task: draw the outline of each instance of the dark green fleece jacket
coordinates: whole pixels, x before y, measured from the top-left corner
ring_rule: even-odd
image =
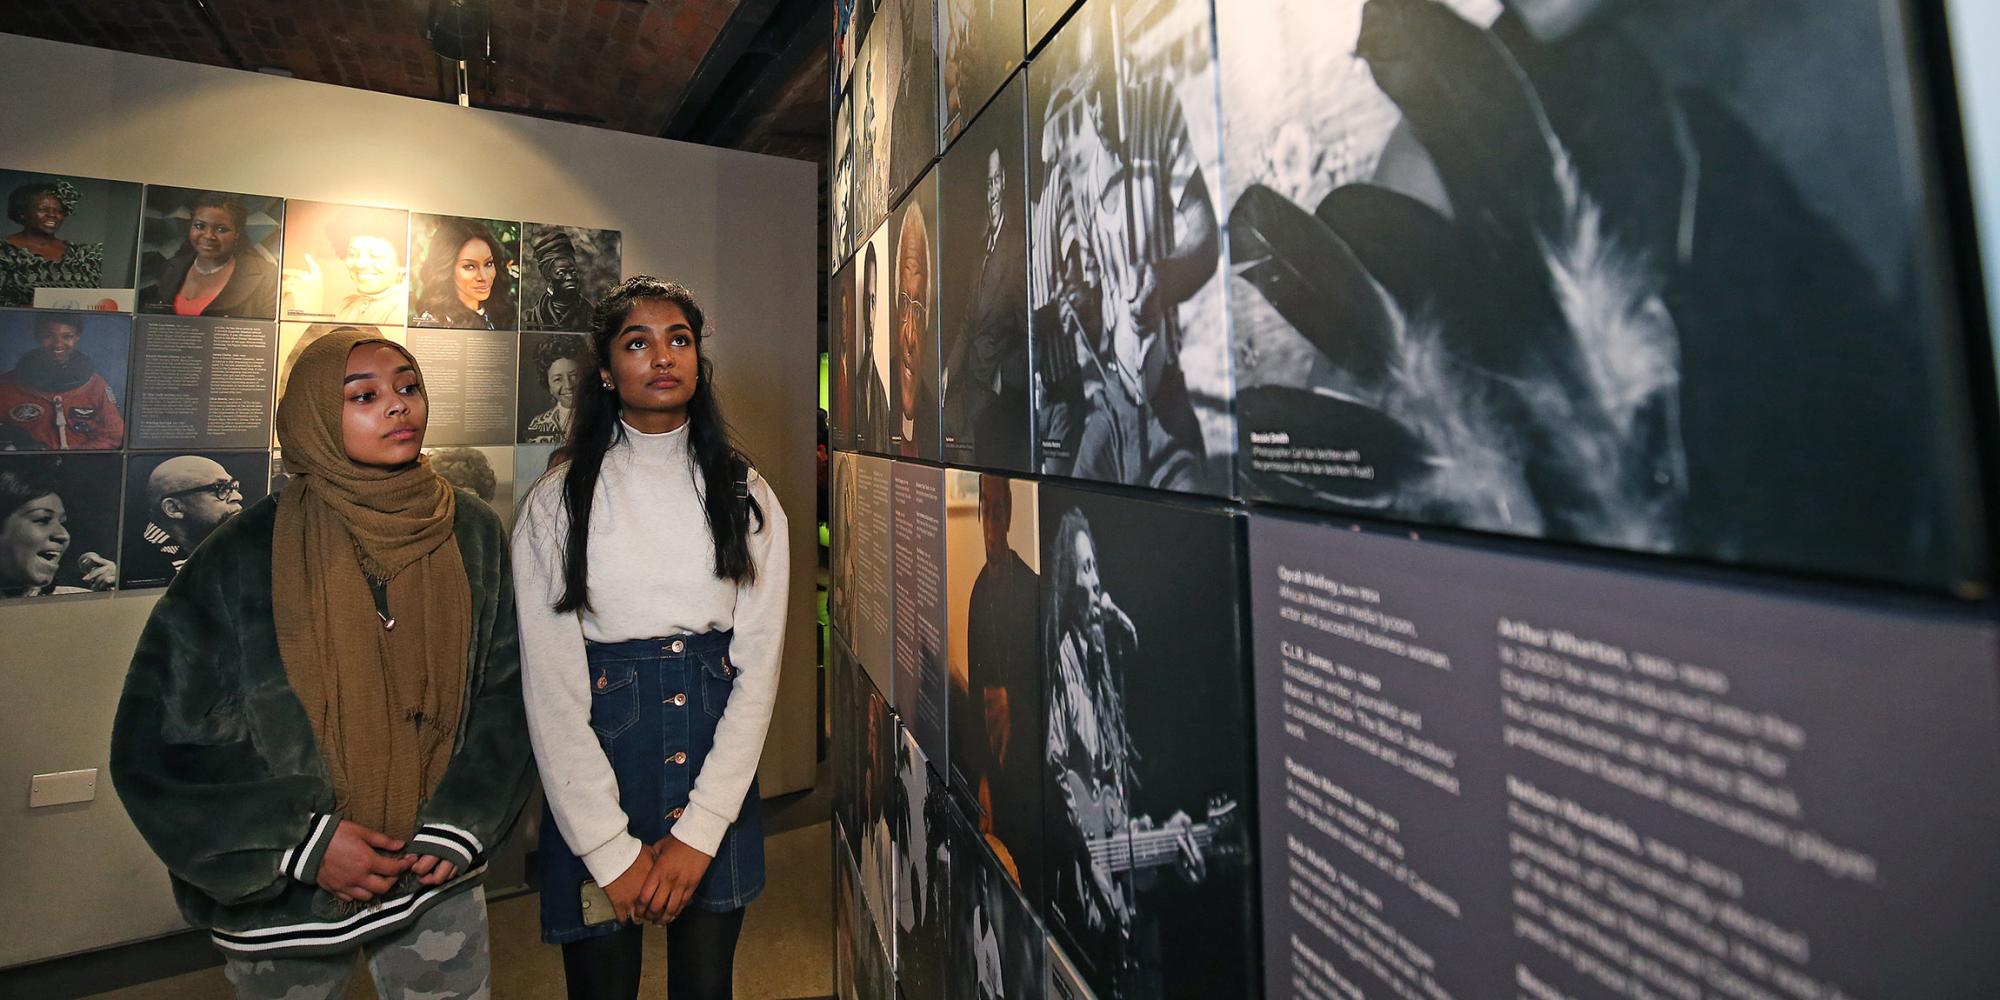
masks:
[[[209,928],[223,951],[249,958],[350,952],[367,940],[405,928],[437,902],[476,884],[484,873],[484,858],[511,830],[529,791],[531,752],[524,721],[507,535],[496,514],[475,496],[460,490],[454,530],[470,583],[472,614],[468,687],[453,756],[434,794],[423,804],[406,850],[452,860],[461,873],[444,886],[422,887],[408,873],[390,893],[368,904],[344,903],[315,885],[320,861],[337,825],[333,788],[302,704],[289,685],[279,654],[272,605],[272,543],[277,497],[267,498],[221,525],[195,552],[156,606],[139,641],[115,719],[110,768],[118,794],[140,833],[167,866],[181,912],[193,925]]]

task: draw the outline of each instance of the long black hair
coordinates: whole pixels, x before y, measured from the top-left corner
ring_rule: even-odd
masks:
[[[748,490],[749,460],[732,443],[718,403],[711,360],[700,350],[704,335],[704,315],[692,294],[683,286],[643,274],[625,279],[595,307],[591,346],[598,366],[610,370],[612,344],[631,310],[639,301],[664,301],[679,306],[693,331],[698,359],[696,384],[687,412],[689,468],[702,496],[715,553],[715,576],[745,584],[755,579],[756,569],[748,551],[748,536],[764,527],[762,508]],[[553,609],[564,614],[588,608],[588,535],[595,490],[607,451],[625,437],[617,391],[591,379],[579,388],[568,447],[569,455],[563,487],[568,526],[564,549],[564,588]]]

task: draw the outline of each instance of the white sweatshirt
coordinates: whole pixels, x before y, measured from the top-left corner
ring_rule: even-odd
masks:
[[[742,586],[715,576],[713,544],[684,426],[673,433],[643,434],[625,425],[625,440],[607,452],[595,492],[589,530],[589,611],[561,615],[551,609],[562,592],[562,562],[568,522],[560,474],[545,475],[525,496],[513,534],[512,553],[527,723],[546,795],[562,836],[600,884],[609,884],[634,863],[643,844],[629,833],[612,768],[589,724],[591,702],[585,641],[614,642],[734,628],[729,660],[738,668],[733,691],[716,731],[714,747],[696,777],[685,812],[672,828],[674,837],[713,857],[755,777],[775,700],[782,646],[788,577],[787,520],[768,484],[752,470],[748,484],[763,513],[763,526],[747,539],[756,581]]]

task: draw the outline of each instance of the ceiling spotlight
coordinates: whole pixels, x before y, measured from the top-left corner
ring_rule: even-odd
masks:
[[[492,15],[492,0],[433,0],[426,36],[434,51],[444,58],[461,62],[489,58]]]

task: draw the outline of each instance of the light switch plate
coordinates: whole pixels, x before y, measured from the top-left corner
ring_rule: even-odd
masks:
[[[86,769],[34,775],[31,780],[30,797],[30,807],[35,808],[90,801],[95,797],[99,768]]]

